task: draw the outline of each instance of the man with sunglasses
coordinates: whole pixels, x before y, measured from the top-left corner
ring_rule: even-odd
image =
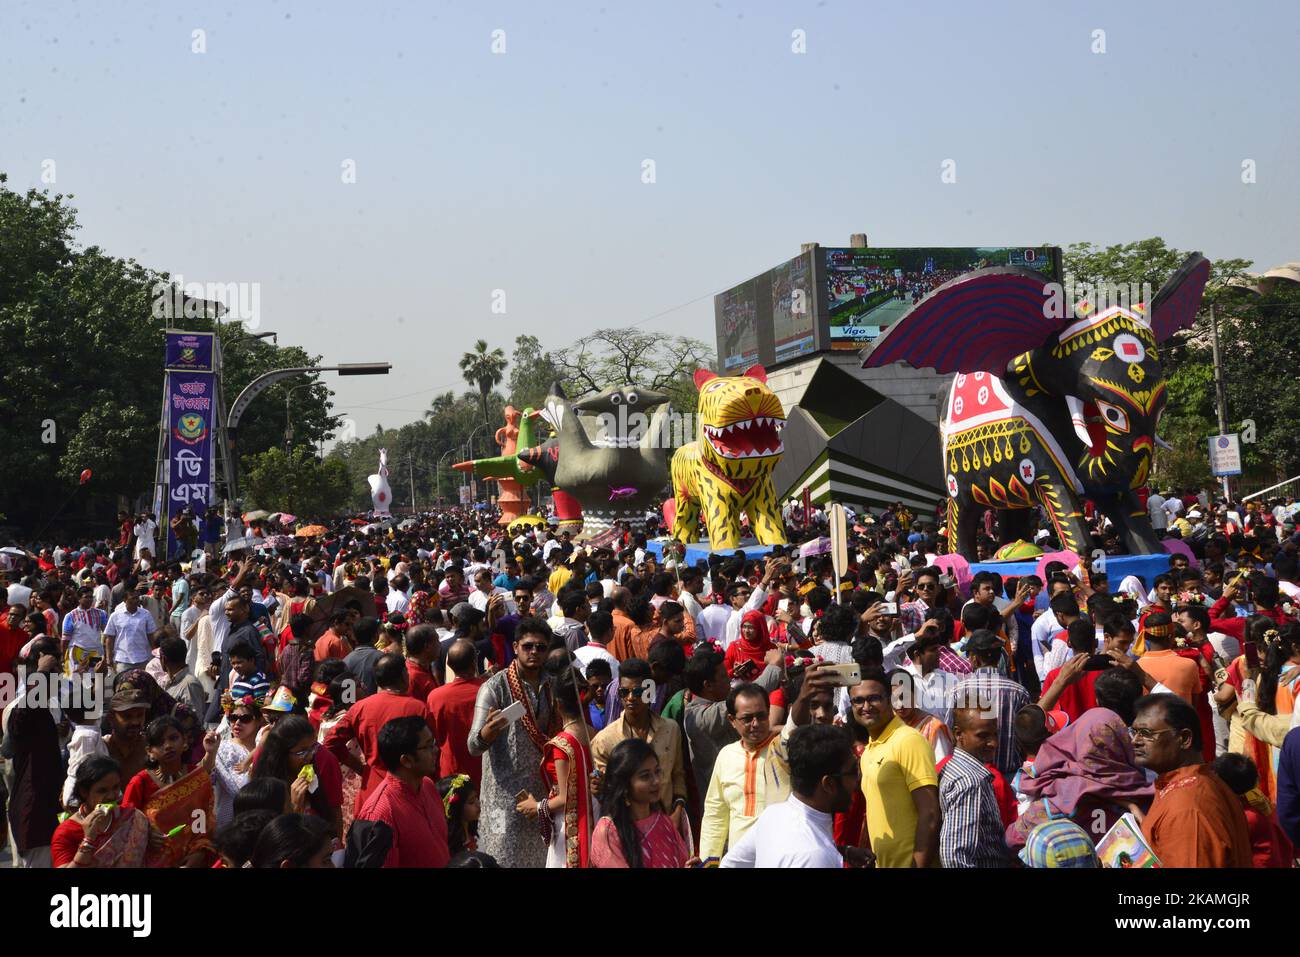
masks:
[[[1176,694],[1158,693],[1139,699],[1130,732],[1137,764],[1159,775],[1155,782],[1156,796],[1142,823],[1143,834],[1163,867],[1252,867],[1251,840],[1243,809],[1233,792],[1203,760],[1200,719],[1195,708]]]
[[[478,688],[472,722],[467,741],[469,755],[483,757],[480,793],[481,811],[479,849],[494,858],[502,867],[545,867],[547,847],[539,838],[536,823],[516,811],[521,792],[544,799],[548,791],[541,774],[542,749],[554,730],[557,717],[548,678],[543,674],[543,664],[553,636],[550,628],[538,617],[524,617],[515,628],[514,657],[509,666],[495,673]],[[523,705],[523,713],[512,720],[502,713],[514,705]]]
[[[637,737],[651,745],[664,772],[661,779],[660,800],[665,811],[671,815],[674,825],[678,826],[687,802],[687,787],[681,730],[677,723],[654,713],[651,709],[656,690],[649,663],[640,658],[629,658],[620,663],[618,696],[623,711],[591,740],[592,758],[598,772],[603,774],[611,754],[618,743],[628,738]]]

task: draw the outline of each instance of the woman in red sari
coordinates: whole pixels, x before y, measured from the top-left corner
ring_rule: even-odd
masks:
[[[590,843],[594,816],[590,791],[590,782],[593,765],[590,752],[590,742],[595,733],[582,718],[582,696],[586,693],[585,680],[568,664],[567,655],[560,655],[558,662],[561,667],[553,670],[548,661],[547,671],[552,674],[555,699],[564,728],[544,744],[541,769],[543,778],[549,790],[544,809],[531,795],[518,803],[517,810],[538,822],[543,841],[549,841],[546,867],[551,868],[584,868],[590,866]]]
[[[198,766],[187,767],[185,759],[190,749],[181,721],[168,715],[152,720],[146,730],[147,767],[134,776],[127,785],[122,800],[122,807],[140,809],[156,828],[169,837],[159,866],[210,866],[216,856],[208,837],[215,827],[214,795],[211,775],[220,739],[215,732],[208,732],[203,739],[204,757]],[[196,820],[201,820],[205,826],[199,829],[193,826]]]
[[[122,796],[120,764],[108,756],[94,754],[77,767],[73,794],[78,809],[61,823],[51,838],[51,857],[55,868],[132,868],[150,866],[150,854],[163,848],[165,840],[140,810],[119,806]]]
[[[673,825],[658,799],[662,773],[657,756],[649,744],[637,738],[629,738],[619,743],[611,753],[602,787],[602,806],[604,814],[597,823],[592,840],[591,865],[598,868],[674,868],[698,866],[700,860],[691,856],[690,843]]]

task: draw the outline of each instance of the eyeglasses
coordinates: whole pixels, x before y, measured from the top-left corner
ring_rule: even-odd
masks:
[[[768,720],[769,716],[769,712],[766,711],[747,715],[737,715],[733,716],[733,720],[744,725],[756,724]]]
[[[535,652],[539,653],[547,651],[547,645],[538,643],[525,643],[520,645],[521,652]]]
[[[938,587],[937,583],[929,582],[923,582],[916,585],[917,590],[934,590]]]
[[[302,760],[308,759],[314,755],[319,748],[319,744],[314,744],[306,749],[290,752],[292,757]]]
[[[620,687],[618,690],[618,695],[620,699],[625,699],[633,696],[640,697],[647,689],[647,685],[641,685],[635,688]]]
[[[246,713],[247,714],[232,714],[229,720],[233,723],[241,723],[252,722],[256,720],[255,715]]]
[[[870,704],[877,704],[885,701],[885,696],[881,695],[872,695],[870,696],[855,696],[850,699],[850,705],[857,707],[861,707]]]
[[[1159,736],[1168,733],[1175,733],[1173,729],[1158,729],[1154,730],[1143,728],[1129,728],[1129,735],[1132,741],[1150,742],[1154,740]]]

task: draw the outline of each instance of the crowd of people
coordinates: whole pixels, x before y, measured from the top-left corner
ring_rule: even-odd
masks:
[[[268,541],[227,555],[195,547],[181,563],[157,557],[161,536],[151,516],[124,517],[116,540],[34,544],[0,553],[8,613],[0,628],[4,823],[15,867],[1100,867],[1293,867],[1300,833],[1300,739],[1292,727],[1300,675],[1300,540],[1290,499],[1238,509],[1196,491],[1145,498],[1157,530],[1174,542],[1164,573],[1114,582],[1091,562],[1048,562],[1042,575],[1004,577],[987,567],[966,578],[936,564],[947,549],[941,521],[902,506],[852,514],[848,572],[836,577],[829,559],[796,545],[687,562],[681,546],[630,530],[612,546],[588,549],[556,525],[502,528],[492,509],[444,508],[405,521],[342,518],[295,539],[261,521],[223,532]],[[826,516],[787,507],[789,541],[818,539]],[[1104,516],[1090,515],[1096,548],[1118,553]],[[980,557],[996,551],[997,516],[988,513]]]

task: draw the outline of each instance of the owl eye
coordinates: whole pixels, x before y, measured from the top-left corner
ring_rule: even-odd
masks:
[[[626,398],[627,404],[632,405],[636,404],[639,399],[639,394],[632,392],[627,394]]]
[[[622,397],[620,393],[615,393],[610,396],[610,401],[612,405],[617,405],[622,403]]]
[[[1129,431],[1129,421],[1127,413],[1122,409],[1114,405],[1104,402],[1098,402],[1097,404],[1107,426],[1117,431],[1124,432]]]

